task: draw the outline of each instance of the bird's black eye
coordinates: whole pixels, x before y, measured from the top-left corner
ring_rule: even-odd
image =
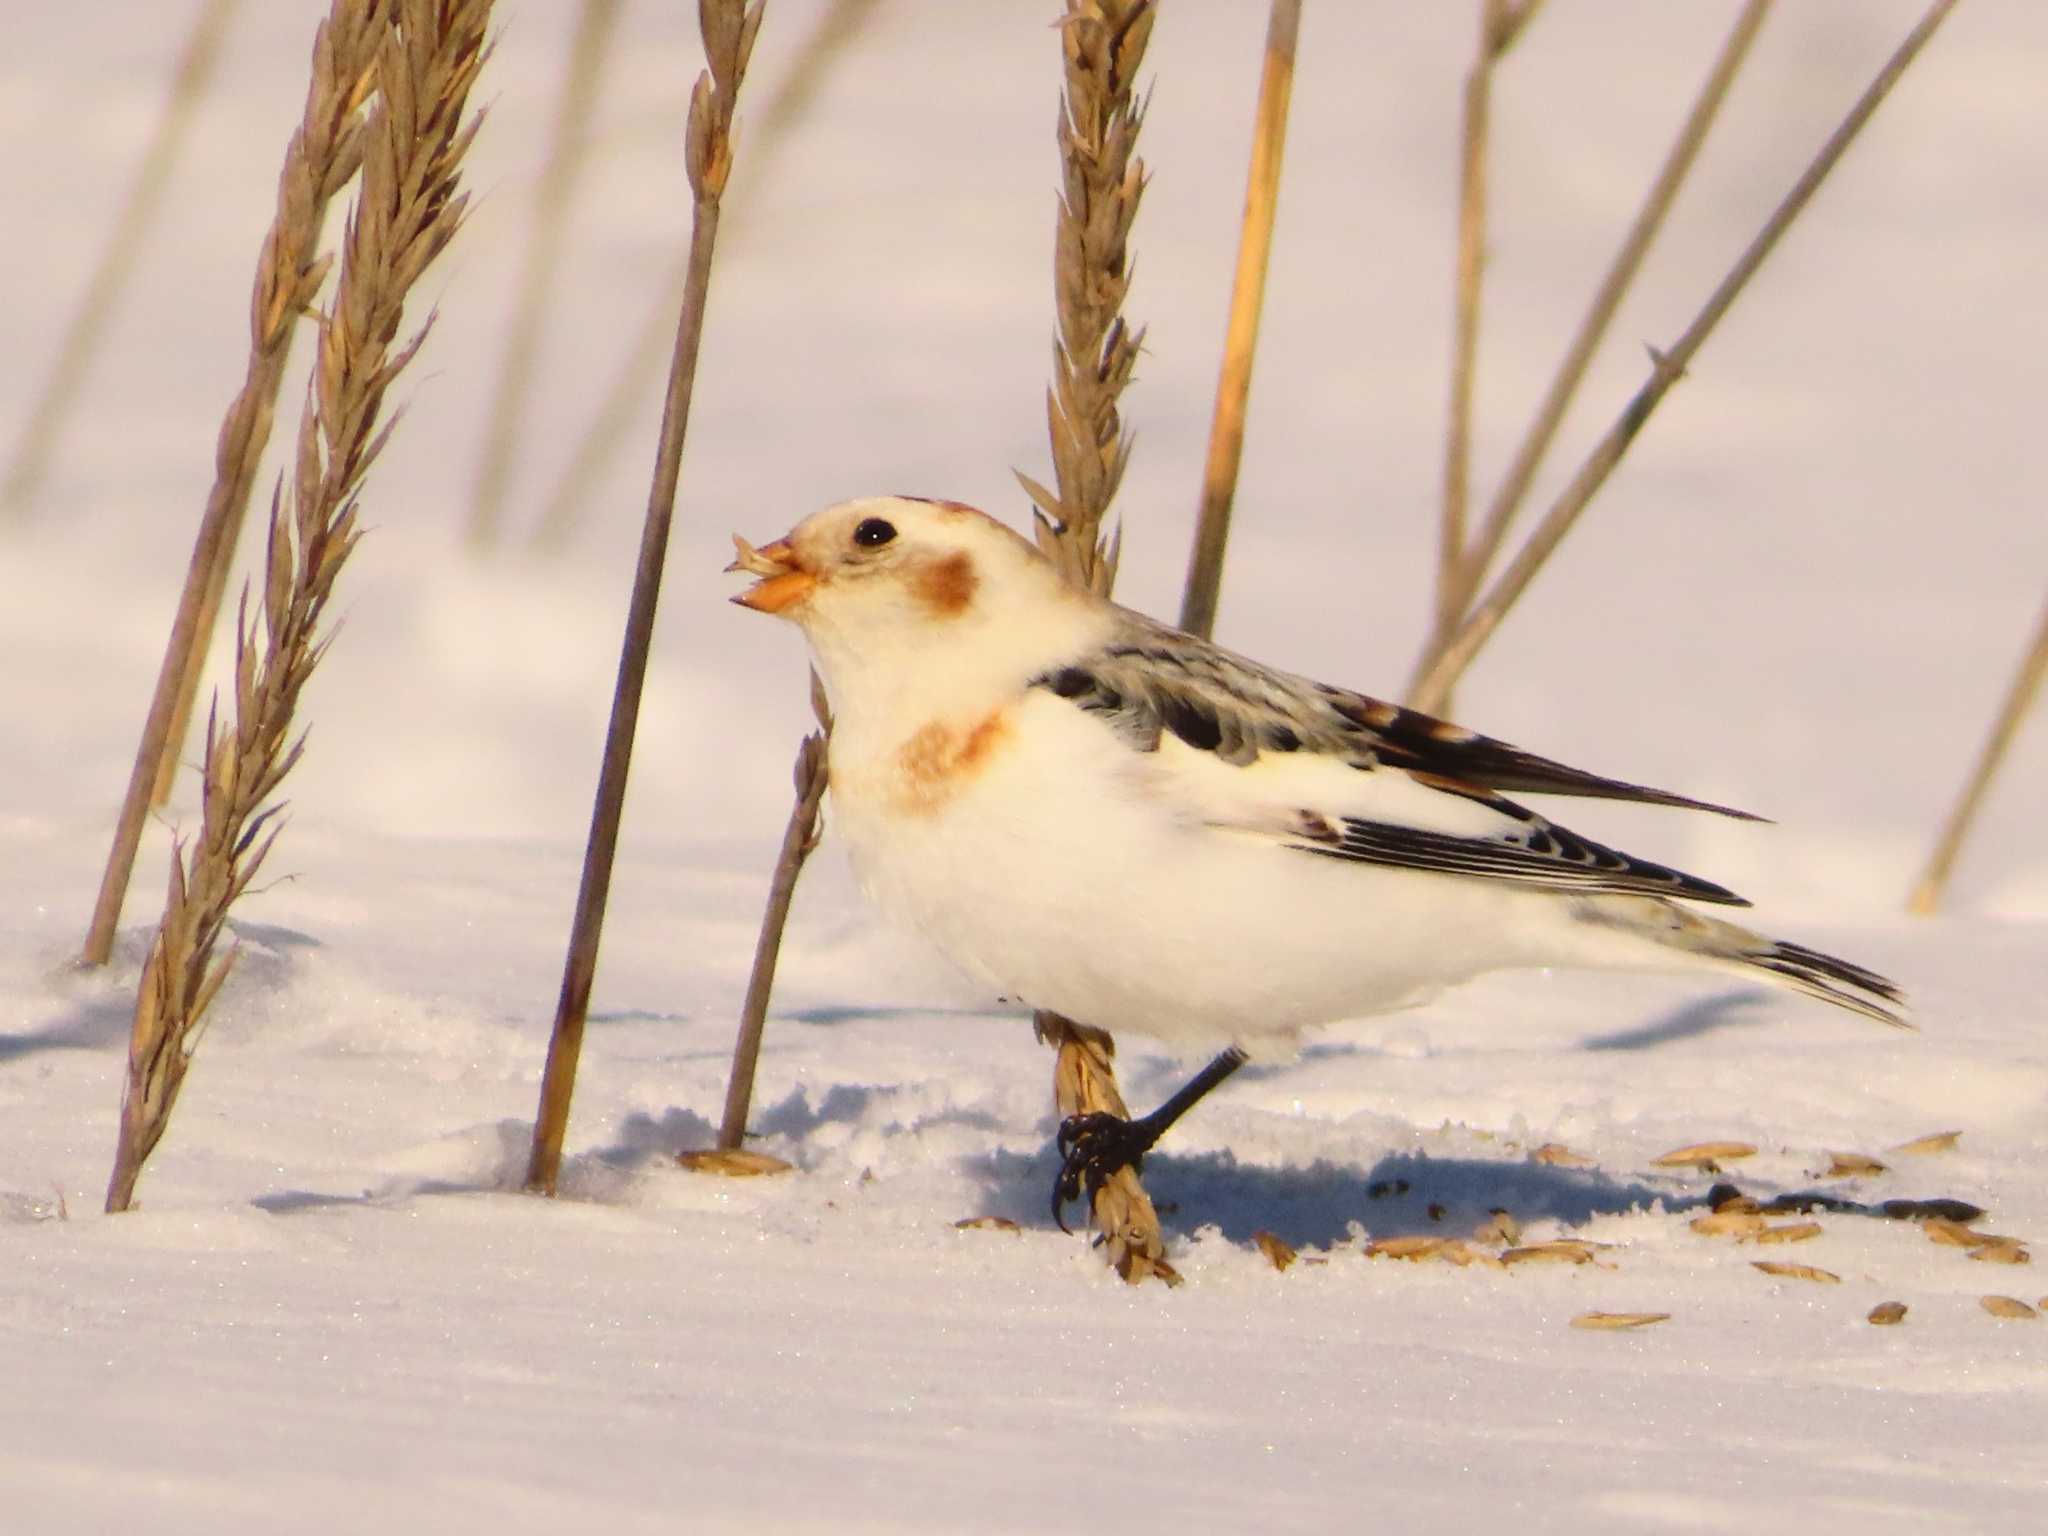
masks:
[[[860,522],[854,531],[854,543],[865,548],[878,548],[893,540],[897,535],[897,529],[885,519],[871,517]]]

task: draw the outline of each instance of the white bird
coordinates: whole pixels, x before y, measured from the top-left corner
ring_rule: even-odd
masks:
[[[1772,983],[1897,1026],[1899,990],[1868,969],[1693,911],[1678,901],[1749,905],[1724,887],[1574,835],[1503,792],[1642,801],[1753,819],[1738,811],[1587,773],[1414,711],[1257,664],[1073,586],[1025,538],[961,503],[886,496],[834,505],[759,550],[736,536],[740,568],[760,578],[733,601],[801,626],[834,707],[828,774],[836,828],[866,895],[1000,995],[1102,1027],[1224,1048],[1205,1071],[1151,1117],[1075,1116],[1062,1126],[1055,1207],[1141,1155],[1186,1108],[1260,1048],[1289,1047],[1303,1028],[1402,1007],[1490,969],[1557,965],[1714,972]]]

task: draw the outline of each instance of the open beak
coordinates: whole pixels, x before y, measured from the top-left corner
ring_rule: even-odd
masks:
[[[802,568],[787,539],[781,539],[757,549],[739,535],[733,534],[737,556],[725,570],[729,572],[745,571],[760,578],[751,587],[731,598],[734,603],[771,615],[782,613],[808,596],[816,585],[816,576]]]

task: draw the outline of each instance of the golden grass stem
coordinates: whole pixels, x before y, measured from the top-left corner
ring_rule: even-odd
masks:
[[[393,430],[381,417],[387,390],[424,342],[424,327],[401,345],[397,339],[408,291],[454,236],[466,208],[457,177],[479,119],[463,120],[468,96],[485,58],[489,0],[394,0],[380,33],[376,100],[363,131],[362,182],[333,298],[319,321],[319,349],[299,430],[289,495],[274,494],[258,622],[241,611],[231,719],[208,720],[200,831],[190,850],[174,849],[165,911],[147,956],[137,994],[116,1155],[107,1195],[109,1212],[129,1209],[144,1162],[166,1130],[207,1007],[229,974],[235,955],[214,956],[231,905],[260,870],[281,829],[274,794],[304,751],[305,737],[291,740],[297,699],[332,639],[320,627],[334,584],[358,538],[357,517],[363,480]],[[357,21],[375,0],[357,0]]]
[[[204,0],[186,37],[163,112],[156,121],[141,164],[58,347],[55,361],[16,441],[4,480],[0,480],[0,513],[25,518],[46,479],[54,448],[75,406],[83,380],[98,353],[108,323],[140,255],[192,123],[215,74],[223,41],[241,0]]]
[[[1947,820],[1925,868],[1909,896],[1908,910],[1927,916],[1936,911],[1961,848],[1994,779],[2048,675],[2048,604],[2044,604],[2040,622],[2028,651],[2023,656],[1967,784]]]
[[[524,433],[526,411],[541,333],[559,269],[572,194],[588,159],[590,122],[620,10],[620,0],[581,0],[547,156],[534,196],[530,228],[492,401],[471,506],[469,541],[473,549],[488,549],[498,542],[510,477]]]
[[[195,538],[188,571],[149,706],[81,956],[86,966],[104,965],[111,951],[149,808],[167,792],[182,746],[222,592],[270,430],[295,324],[317,295],[332,259],[316,253],[328,203],[356,173],[363,155],[363,110],[373,86],[374,66],[388,22],[389,0],[334,0],[316,32],[303,117],[286,148],[273,221],[259,252],[250,309],[250,349],[243,385],[227,409],[216,443],[216,474]]]
[[[828,781],[828,749],[831,718],[817,673],[811,673],[811,697],[821,729],[803,738],[793,770],[795,798],[775,865],[742,1008],[717,1144],[721,1151],[739,1150],[744,1139],[758,1060],[781,942],[798,879],[821,834],[820,809]]]
[[[545,1067],[526,1184],[528,1190],[553,1195],[557,1190],[563,1144],[598,953],[693,392],[723,194],[731,168],[733,111],[766,0],[700,0],[699,15],[708,68],[699,75],[691,96],[685,143],[685,166],[695,200],[688,277],[676,330],[669,381],[603,757],[559,1000]]]
[[[1272,0],[1245,203],[1224,348],[1214,406],[1196,533],[1179,621],[1182,629],[1206,638],[1212,634],[1236,486],[1241,463],[1249,392],[1273,233],[1302,6],[1300,0]]]
[[[1055,224],[1054,286],[1057,335],[1046,405],[1055,490],[1019,472],[1017,478],[1033,502],[1036,542],[1071,581],[1105,596],[1113,587],[1120,541],[1101,530],[1131,451],[1117,406],[1141,347],[1143,332],[1130,329],[1123,312],[1130,279],[1128,241],[1147,179],[1136,149],[1144,105],[1134,86],[1158,10],[1152,0],[1067,0],[1060,27],[1064,82],[1057,133],[1062,180]],[[1114,1079],[1112,1038],[1104,1031],[1042,1010],[1033,1019],[1038,1039],[1055,1046],[1054,1095],[1061,1114],[1127,1113]],[[1124,1168],[1097,1187],[1091,1215],[1111,1263],[1127,1281],[1172,1277],[1155,1211],[1134,1170]]]
[[[1614,468],[1656,408],[1787,229],[1793,223],[1867,121],[1957,1],[1935,0],[1825,143],[1676,343],[1666,352],[1653,351],[1652,372],[1586,459],[1486,596],[1477,603],[1411,693],[1419,708],[1430,709],[1430,701],[1445,699]]]
[[[1446,708],[1448,697],[1422,702],[1413,692],[1456,629],[1502,545],[1613,316],[1632,285],[1767,14],[1772,0],[1747,0],[1597,290],[1522,439],[1476,534],[1464,540],[1465,448],[1455,448],[1446,467],[1446,529],[1440,547],[1435,629],[1411,679],[1410,702],[1434,712]],[[1454,400],[1469,404],[1469,386],[1462,392],[1454,388]],[[1461,292],[1464,273],[1464,245],[1461,237]],[[1455,483],[1456,517],[1451,516]]]
[[[353,178],[361,158],[361,110],[373,86],[374,57],[387,0],[372,5],[337,8],[315,38],[311,85],[301,126],[287,150],[277,212],[261,253],[251,317],[251,350],[242,391],[231,404],[219,442],[213,497],[225,499],[227,524],[212,554],[197,619],[180,666],[176,700],[162,744],[149,803],[163,808],[172,790],[260,462],[265,449],[298,318],[311,306],[318,284],[299,281],[296,304],[278,305],[275,298],[302,268],[309,276],[330,201]]]
[[[543,549],[558,549],[570,542],[589,495],[625,442],[638,403],[651,393],[663,358],[667,316],[678,308],[687,278],[687,255],[661,286],[648,318],[633,331],[634,342],[609,382],[565,466],[543,502],[533,542]],[[747,176],[758,178],[772,165],[807,111],[819,85],[859,33],[881,0],[832,0],[810,33],[799,43],[791,64],[758,118],[749,122]]]

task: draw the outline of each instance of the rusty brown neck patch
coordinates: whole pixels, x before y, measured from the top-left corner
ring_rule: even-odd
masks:
[[[919,601],[936,617],[949,618],[960,616],[970,604],[978,586],[978,580],[971,557],[963,550],[921,566],[912,577],[912,587]]]

